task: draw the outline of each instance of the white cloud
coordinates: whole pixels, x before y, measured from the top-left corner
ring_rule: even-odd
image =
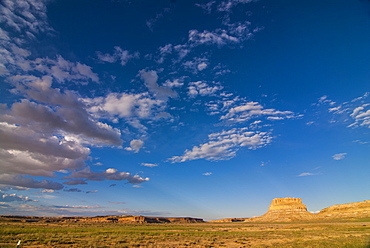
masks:
[[[130,147],[126,147],[125,149],[129,151],[135,151],[133,152],[138,153],[143,146],[144,145],[144,141],[135,139],[130,142]]]
[[[337,153],[339,154],[335,154],[331,157],[335,160],[343,160],[347,154],[348,153]]]
[[[157,167],[158,165],[159,164],[149,163],[141,163],[142,166],[151,167]]]
[[[153,120],[157,121],[165,119],[169,119],[172,117],[169,113],[165,112],[167,106],[165,101],[151,98],[148,93],[135,94],[123,93],[111,93],[104,97],[90,98],[84,98],[83,100],[88,107],[90,112],[99,117],[109,119],[114,121],[118,117],[126,121],[126,123],[144,133],[146,132],[147,128],[141,122],[141,120]]]
[[[220,117],[220,120],[224,120],[230,122],[244,122],[249,120],[253,118],[264,116],[269,120],[275,120],[290,119],[300,117],[295,115],[292,111],[280,111],[273,109],[266,109],[261,105],[257,102],[245,102],[238,106],[234,107],[228,109],[226,114]]]
[[[237,6],[239,4],[243,4],[252,2],[254,0],[225,0],[227,1],[223,1],[217,6],[217,10],[221,12],[231,12],[233,7]]]
[[[318,174],[314,173],[305,172],[300,174],[299,173],[298,177],[307,176],[311,176],[316,175]]]
[[[191,82],[189,85],[188,89],[188,93],[189,97],[193,98],[199,95],[204,96],[212,95],[216,93],[218,91],[223,89],[224,88],[220,85],[214,82],[212,82],[213,85],[211,86],[205,82],[201,81],[196,81],[198,82]]]
[[[348,127],[356,128],[363,127],[370,128],[370,103],[369,98],[370,94],[367,92],[362,96],[354,99],[348,102],[341,103],[336,106],[333,106],[337,103],[327,99],[326,95],[319,99],[319,104],[327,104],[331,107],[327,110],[334,115],[334,117],[338,117],[338,121],[332,120],[332,122],[344,123],[348,124]]]
[[[208,45],[216,45],[219,47],[221,47],[227,44],[232,44],[239,43],[240,41],[241,40],[237,37],[228,34],[226,30],[222,29],[216,29],[216,30],[212,32],[207,30],[200,32],[197,30],[190,30],[189,33],[189,37],[188,39],[191,46]]]
[[[73,62],[66,60],[61,56],[57,54],[56,59],[44,58],[38,58],[34,60],[27,60],[28,66],[27,71],[36,71],[52,76],[56,80],[61,83],[67,81],[71,81],[75,83],[79,83],[86,84],[90,81],[98,83],[100,82],[97,74],[93,72],[91,67],[87,65],[83,64],[79,62]]]
[[[200,71],[201,71],[207,68],[208,64],[204,62],[201,62],[201,63],[197,65],[197,69]]]
[[[166,80],[166,82],[162,85],[169,88],[179,87],[181,87],[185,84],[182,82],[181,83],[182,79],[176,79],[172,81],[168,80]]]
[[[206,172],[201,175],[208,176],[209,176],[213,174],[212,172]]]
[[[186,150],[182,156],[174,156],[169,159],[173,163],[178,162],[182,162],[199,159],[204,159],[213,161],[222,160],[227,160],[232,158],[236,156],[236,152],[242,147],[246,147],[249,149],[256,149],[264,146],[271,142],[271,137],[269,133],[265,132],[254,131],[250,131],[246,128],[233,128],[233,129],[226,131],[215,133],[208,135],[209,141],[205,143],[198,146],[194,146],[191,150]]]

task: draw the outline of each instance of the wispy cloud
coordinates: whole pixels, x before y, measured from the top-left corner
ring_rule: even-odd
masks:
[[[309,176],[310,176],[318,175],[318,173],[313,173],[306,172],[299,174],[298,177]]]
[[[213,174],[212,172],[206,172],[201,175],[208,176],[209,176]]]
[[[340,124],[344,124],[351,128],[362,128],[360,127],[370,128],[370,93],[366,92],[363,96],[358,97],[346,102],[338,103],[328,99],[329,98],[325,96],[319,99],[319,103],[328,105],[328,111],[333,114],[333,118],[332,122],[335,122]]]
[[[141,163],[142,166],[151,167],[157,167],[158,165],[159,164],[149,163]]]
[[[331,157],[335,160],[343,160],[347,154],[348,153],[337,153],[339,154],[335,154]]]

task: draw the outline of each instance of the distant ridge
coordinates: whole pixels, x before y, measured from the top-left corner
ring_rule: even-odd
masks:
[[[0,216],[0,220],[10,221],[15,222],[30,222],[53,223],[114,223],[141,224],[148,223],[201,223],[205,221],[203,219],[187,217],[150,217],[138,215],[122,215],[87,217],[46,217],[26,216],[4,215]]]
[[[340,204],[331,206],[320,211],[317,215],[318,217],[327,218],[341,218],[362,217],[370,217],[370,200],[366,200],[366,201],[357,202],[353,203]]]

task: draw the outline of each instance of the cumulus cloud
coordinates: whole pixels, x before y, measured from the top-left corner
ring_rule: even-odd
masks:
[[[335,160],[343,160],[347,154],[348,153],[337,153],[339,154],[335,154],[331,157]]]
[[[205,143],[198,146],[194,146],[191,150],[186,150],[182,156],[174,156],[169,159],[173,163],[180,162],[184,162],[192,160],[200,159],[204,159],[212,161],[223,160],[227,160],[235,157],[238,150],[243,147],[247,147],[249,149],[256,149],[264,146],[271,142],[271,137],[269,133],[265,132],[254,131],[250,131],[246,128],[234,128],[227,131],[223,131],[218,133],[213,133],[208,136],[209,141]]]
[[[112,168],[110,168],[105,171],[100,173],[91,171],[89,167],[87,167],[82,170],[78,171],[74,171],[71,175],[65,177],[65,179],[82,179],[88,181],[95,181],[112,180],[119,181],[126,180],[130,183],[141,183],[151,180],[147,177],[148,178],[143,178],[138,175],[133,175],[127,172],[120,172],[116,169]]]
[[[138,153],[143,146],[144,145],[144,141],[136,139],[135,139],[130,142],[130,147],[126,147],[125,149],[129,151],[135,151],[133,152]]]

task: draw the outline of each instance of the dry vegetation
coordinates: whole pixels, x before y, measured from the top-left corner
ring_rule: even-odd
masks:
[[[202,223],[180,224],[134,224],[102,223],[98,224],[90,223],[25,223],[6,221],[1,221],[0,234],[0,247],[16,247],[18,240],[22,241],[20,247],[316,247],[370,247],[370,218],[365,219],[335,220],[326,223],[315,221],[307,222],[275,223],[245,223],[241,222],[231,223]]]

